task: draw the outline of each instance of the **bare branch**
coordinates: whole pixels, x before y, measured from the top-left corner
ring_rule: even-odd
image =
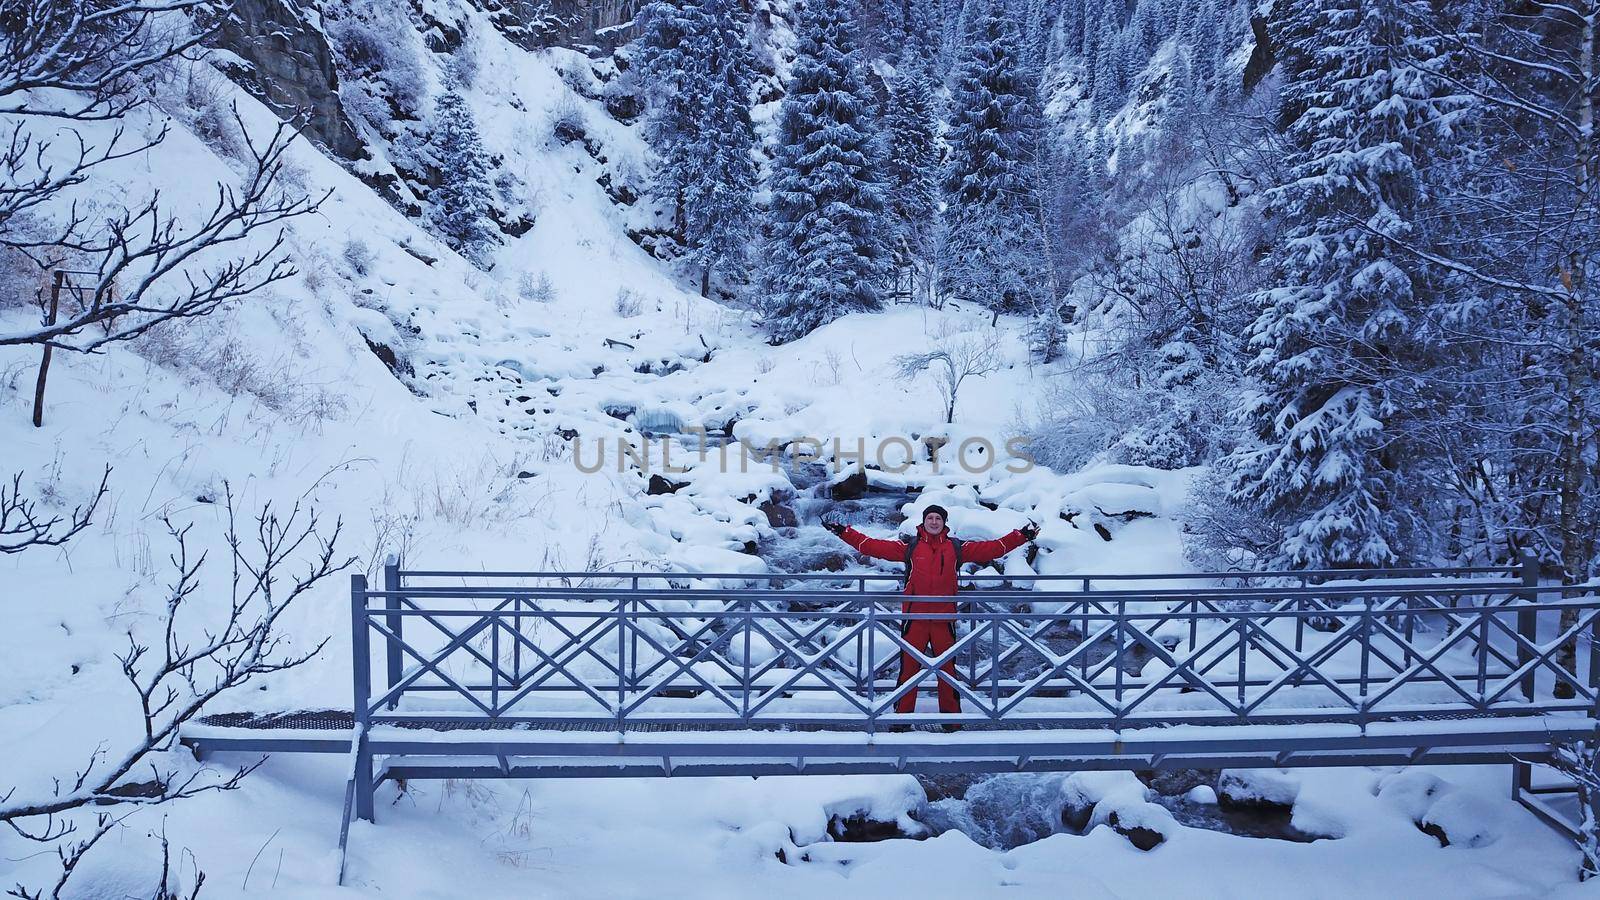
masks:
[[[60,515],[45,516],[37,510],[36,502],[24,496],[21,487],[22,472],[14,474],[9,489],[0,482],[0,554],[19,553],[31,547],[56,547],[64,544],[91,524],[91,516],[107,492],[107,486],[111,468],[107,467],[93,497],[86,503],[76,507],[65,518]]]
[[[343,523],[324,529],[315,510],[294,506],[286,516],[279,516],[268,503],[254,518],[251,535],[241,534],[231,488],[226,492],[227,528],[224,536],[232,558],[232,579],[221,625],[189,623],[190,610],[218,609],[216,602],[198,603],[206,557],[190,553],[188,526],[164,520],[174,548],[169,558],[174,572],[156,632],[128,630],[126,649],[116,657],[140,708],[142,731],[113,754],[104,745],[92,749],[84,766],[69,778],[58,778],[51,796],[16,802],[10,792],[0,796],[0,820],[25,840],[58,844],[64,884],[83,855],[125,814],[101,814],[96,831],[85,838],[59,843],[75,833],[75,824],[64,815],[93,805],[126,809],[171,803],[208,792],[233,790],[262,763],[261,759],[220,774],[204,769],[184,771],[160,755],[176,746],[183,725],[195,719],[210,703],[261,676],[300,666],[321,652],[326,639],[306,649],[291,650],[279,628],[280,617],[313,587],[356,562],[354,557],[339,559],[336,550]],[[19,886],[10,893],[19,897],[42,896]],[[300,557],[307,557],[298,572],[290,569]]]

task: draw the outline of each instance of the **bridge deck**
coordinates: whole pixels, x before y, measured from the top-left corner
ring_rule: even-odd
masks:
[[[622,733],[593,722],[473,722],[443,719],[372,725],[367,732],[368,752],[384,758],[379,779],[445,777],[596,777],[991,771],[1034,771],[1336,765],[1472,764],[1547,759],[1551,743],[1593,733],[1597,723],[1589,717],[1560,715],[1489,718],[1442,714],[1358,725],[1326,722],[1129,728],[1124,730],[1009,727],[1007,722],[948,734],[934,724],[912,724],[907,731],[866,733],[862,729],[814,725],[749,728],[726,723],[637,725]],[[184,731],[183,742],[198,752],[350,752],[354,723],[351,713],[333,710],[264,715],[230,714],[209,717]]]

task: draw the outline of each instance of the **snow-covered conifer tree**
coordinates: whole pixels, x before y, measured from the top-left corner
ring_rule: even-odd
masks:
[[[773,159],[765,277],[767,293],[764,306],[768,331],[778,341],[793,340],[846,313],[878,308],[890,261],[885,215],[884,152],[870,118],[874,107],[843,0],[805,0],[798,21],[799,44],[788,87],[780,109],[776,155]]]
[[[1108,4],[1101,10],[1093,62],[1094,75],[1091,93],[1093,113],[1097,121],[1105,121],[1122,102],[1125,96],[1122,57],[1120,50],[1119,32],[1115,24],[1115,14]]]
[[[685,236],[691,248],[691,255],[701,269],[701,295],[709,295],[711,275],[720,263],[742,260],[754,229],[754,194],[758,178],[753,152],[756,140],[748,110],[754,65],[745,36],[746,24],[735,0],[704,0],[704,14],[711,27],[692,48],[707,77],[704,92],[699,98],[698,168],[686,186]]]
[[[443,182],[429,193],[428,223],[454,250],[480,266],[487,265],[496,240],[489,214],[491,205],[490,164],[489,155],[483,146],[471,111],[460,94],[453,91],[444,94],[436,102],[432,126],[428,138],[428,147],[438,165]]]
[[[887,165],[889,228],[896,269],[895,290],[917,296],[927,287],[926,280],[914,277],[919,265],[928,259],[939,197],[939,152],[935,130],[932,74],[924,65],[907,65],[897,74],[886,114],[885,126],[889,148]]]
[[[1425,323],[1432,287],[1414,258],[1371,232],[1417,238],[1415,220],[1424,201],[1417,169],[1443,142],[1451,101],[1407,54],[1429,52],[1431,38],[1410,25],[1427,12],[1425,0],[1310,0],[1278,7],[1277,32],[1296,44],[1303,67],[1286,72],[1285,108],[1299,111],[1286,136],[1291,146],[1287,179],[1268,192],[1269,212],[1286,227],[1267,259],[1269,288],[1256,295],[1260,314],[1247,332],[1259,391],[1242,406],[1243,420],[1254,441],[1228,458],[1233,498],[1274,518],[1282,527],[1275,562],[1293,566],[1386,565],[1413,556],[1422,513],[1419,480],[1430,455],[1406,445],[1407,422],[1420,415],[1415,372],[1429,348]]]
[[[688,184],[694,179],[697,160],[694,150],[699,136],[700,98],[708,88],[706,70],[694,56],[696,41],[703,48],[705,35],[712,30],[699,0],[656,0],[641,12],[637,59],[640,76],[648,86],[649,112],[643,133],[658,158],[651,180],[654,194],[671,204],[674,228],[680,233],[687,231],[685,194]]]
[[[648,136],[659,160],[655,184],[658,194],[671,200],[675,225],[687,246],[687,257],[697,268],[702,294],[709,294],[712,275],[720,264],[742,258],[753,228],[753,195],[758,178],[752,153],[756,139],[749,115],[749,98],[755,67],[746,37],[746,23],[739,5],[729,0],[675,0],[654,4],[647,12],[640,62],[655,90]]]
[[[1203,92],[1209,92],[1215,85],[1222,49],[1223,12],[1213,0],[1201,0],[1201,9],[1197,20],[1192,57],[1196,84]]]
[[[945,215],[948,225],[944,277],[945,293],[1008,311],[1031,310],[1044,291],[1047,268],[1042,234],[1039,159],[1043,126],[1038,97],[1037,69],[1021,55],[1021,32],[1002,2],[985,2],[975,14],[952,91],[948,136],[950,155],[944,178]]]

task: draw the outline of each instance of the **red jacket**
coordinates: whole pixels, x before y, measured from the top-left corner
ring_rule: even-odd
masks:
[[[930,597],[954,596],[957,592],[958,578],[956,553],[947,528],[937,536],[930,535],[918,526],[918,540],[914,550],[905,589],[907,595]],[[962,542],[960,563],[982,563],[997,559],[1027,543],[1020,530],[1014,530],[1003,537],[992,540]],[[856,550],[870,557],[904,563],[906,556],[907,542],[900,539],[875,539],[851,528],[846,528],[840,537]],[[955,613],[955,601],[914,602],[908,600],[904,604],[904,612]]]

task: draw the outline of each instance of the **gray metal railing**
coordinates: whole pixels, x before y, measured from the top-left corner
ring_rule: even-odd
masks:
[[[902,596],[868,586],[894,586],[898,575],[863,574],[818,576],[667,573],[479,573],[405,570],[391,562],[381,591],[356,576],[352,591],[355,709],[360,725],[441,720],[607,724],[616,729],[668,725],[856,728],[869,733],[897,723],[953,723],[992,728],[1121,727],[1177,723],[1354,722],[1413,716],[1498,716],[1595,709],[1594,660],[1581,678],[1556,663],[1562,643],[1600,634],[1600,600],[1539,587],[1531,563],[1515,568],[1085,576],[976,576],[966,580],[1000,587],[960,593],[956,615],[901,611]],[[961,713],[894,713],[902,696],[943,682],[961,699]],[[952,648],[937,654],[909,645],[900,627],[913,619],[949,622],[955,634]],[[780,577],[801,586],[790,589],[685,585],[769,582]],[[383,657],[381,688],[371,688],[374,651]],[[1552,629],[1565,609],[1577,622],[1559,635]],[[896,677],[903,657],[917,669],[903,684]],[[1159,588],[1121,586],[1132,580],[1177,584]],[[845,590],[816,590],[817,581],[851,585]]]

